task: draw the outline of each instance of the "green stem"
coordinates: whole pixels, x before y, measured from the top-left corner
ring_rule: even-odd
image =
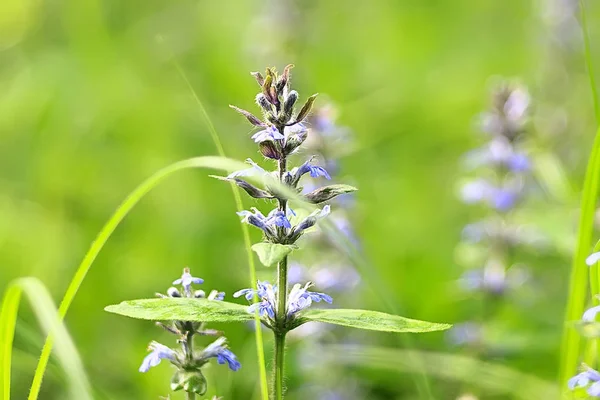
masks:
[[[283,390],[284,371],[285,341],[286,329],[285,324],[287,308],[287,263],[288,259],[286,255],[278,264],[277,273],[277,296],[276,325],[274,331],[275,338],[274,389],[274,399],[279,400],[283,399]],[[287,166],[287,161],[284,156],[278,163],[278,172],[280,180],[283,184],[283,179]],[[279,199],[279,210],[286,214],[287,212],[287,200],[283,199]],[[285,236],[285,227],[278,228],[278,233],[281,238]],[[283,135],[283,129],[280,130]]]
[[[195,393],[193,392],[186,392],[186,400],[195,400]]]
[[[283,388],[284,372],[284,364],[285,342],[285,333],[275,333],[275,373],[274,375],[275,381],[274,385],[275,393],[273,397],[274,400],[282,400],[283,398],[284,386]]]
[[[279,323],[285,321],[287,304],[286,305],[287,293],[287,265],[288,257],[286,256],[280,261],[278,265],[277,290],[278,303],[277,308],[277,319]]]

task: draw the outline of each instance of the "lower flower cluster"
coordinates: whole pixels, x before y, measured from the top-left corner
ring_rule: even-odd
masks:
[[[243,296],[249,301],[252,301],[255,295],[259,298],[259,302],[253,304],[248,308],[248,312],[254,313],[258,310],[260,317],[267,317],[271,320],[275,319],[278,309],[277,286],[272,285],[266,281],[258,281],[256,289],[249,288],[240,290],[233,294],[235,298]],[[314,292],[308,290],[313,284],[309,282],[303,286],[299,284],[295,284],[292,288],[287,297],[287,307],[285,311],[286,318],[289,320],[293,319],[299,312],[307,308],[314,302],[319,302],[323,301],[330,304],[334,301],[330,296],[324,293]]]
[[[232,371],[240,370],[241,365],[236,356],[228,347],[226,338],[221,336],[221,332],[205,328],[204,323],[191,321],[171,321],[170,324],[156,323],[167,331],[178,336],[178,341],[181,345],[181,349],[175,350],[155,341],[151,342],[148,348],[150,352],[144,359],[139,369],[143,373],[160,364],[162,360],[168,360],[177,369],[171,380],[171,389],[175,391],[180,390],[201,395],[205,394],[207,387],[207,383],[201,369],[206,364],[212,359],[216,359],[218,364],[227,364]],[[185,268],[181,277],[173,282],[173,285],[181,285],[182,292],[175,287],[168,288],[167,295],[156,293],[160,297],[175,297],[204,298],[208,300],[219,301],[223,300],[225,293],[214,290],[206,297],[204,290],[192,290],[192,284],[203,284],[203,279],[192,276],[189,269]],[[213,342],[199,351],[194,350],[193,341],[195,335],[207,335],[220,336]]]

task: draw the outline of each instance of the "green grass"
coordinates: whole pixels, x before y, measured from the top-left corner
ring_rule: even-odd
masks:
[[[66,380],[69,386],[69,398],[73,399],[92,400],[91,388],[76,347],[60,317],[49,293],[43,283],[35,278],[27,277],[17,279],[9,284],[3,298],[0,314],[0,367],[2,371],[1,383],[2,387],[1,393],[4,400],[9,400],[11,396],[11,382],[12,348],[20,302],[23,293],[25,294],[42,328],[43,332],[53,338],[56,349],[56,355],[66,375]],[[32,386],[29,399],[37,398],[39,391],[39,387]]]

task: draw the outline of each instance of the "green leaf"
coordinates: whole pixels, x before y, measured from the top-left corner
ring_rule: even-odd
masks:
[[[192,298],[156,298],[154,299],[140,299],[121,302],[120,304],[107,306],[105,310],[109,312],[133,318],[158,321],[167,320],[175,320],[209,322],[237,322],[251,320],[254,318],[253,314],[248,313],[248,307],[237,304],[222,301]]]
[[[451,327],[449,324],[437,323],[415,320],[376,311],[367,310],[345,309],[310,309],[302,315],[303,322],[316,321],[362,329],[390,332],[406,332],[419,333],[445,330]]]
[[[256,252],[262,264],[268,267],[277,263],[294,250],[296,249],[296,246],[291,245],[287,245],[268,243],[257,243],[252,246],[252,250]]]
[[[316,204],[327,201],[339,195],[349,193],[358,190],[358,189],[352,186],[343,184],[336,184],[319,188],[305,195],[305,197],[310,203]]]
[[[309,113],[315,100],[318,95],[319,94],[314,94],[308,98],[306,102],[298,114],[296,118],[296,123],[301,121],[304,120]]]
[[[0,386],[0,393],[3,399],[10,399],[11,381],[12,348],[20,302],[24,292],[41,326],[43,332],[54,337],[56,345],[55,354],[65,373],[65,379],[69,386],[69,398],[89,399],[93,398],[90,384],[84,370],[83,364],[75,346],[64,324],[60,318],[53,300],[43,283],[36,278],[30,277],[24,277],[10,282],[4,294],[0,311],[0,369],[1,373]],[[37,400],[39,390],[35,390],[29,393],[28,400]]]

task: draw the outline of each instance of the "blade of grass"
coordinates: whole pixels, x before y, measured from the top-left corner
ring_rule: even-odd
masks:
[[[259,372],[261,396],[263,400],[268,400],[268,387],[262,328],[259,315],[257,309],[254,321],[256,347],[259,366]],[[218,153],[222,157],[226,157],[223,147],[218,134],[210,118],[199,97],[179,64],[174,60],[173,62],[180,76],[186,84],[194,99],[202,115]],[[240,224],[242,230],[248,265],[249,269],[250,287],[254,287],[257,280],[255,261],[251,247],[252,243],[250,237],[249,228],[247,224]],[[233,195],[237,211],[239,212],[244,210],[241,196],[238,188],[235,183],[231,182],[230,185]],[[257,294],[255,293],[253,302],[259,302]]]
[[[10,283],[5,293],[0,314],[0,365],[2,369],[2,395],[4,400],[10,399],[12,349],[17,317],[21,296],[24,291],[44,332],[55,339],[57,357],[67,376],[70,387],[70,399],[92,399],[91,389],[80,358],[76,348],[65,327],[57,313],[56,307],[50,295],[44,285],[36,278],[28,277],[15,280]]]
[[[577,242],[572,264],[562,344],[559,371],[559,380],[562,385],[566,384],[567,380],[576,372],[581,344],[581,339],[578,333],[573,328],[570,322],[581,318],[588,296],[588,267],[585,262],[591,248],[592,242],[594,216],[600,177],[600,129],[596,134],[585,177],[582,196]]]
[[[204,168],[231,171],[246,168],[246,164],[220,157],[206,156],[180,161],[163,168],[147,179],[134,190],[116,210],[95,239],[75,273],[59,306],[58,314],[61,321],[65,316],[87,273],[106,242],[120,223],[138,202],[153,188],[166,178],[175,172],[191,168]],[[38,398],[44,373],[55,341],[54,335],[48,335],[43,347],[39,361],[36,368],[28,400],[34,400]]]
[[[588,274],[591,278],[590,287],[593,292],[597,292],[600,287],[600,269],[594,265],[589,273],[585,261],[592,244],[594,214],[597,201],[600,175],[600,130],[597,130],[587,167],[583,186],[577,243],[573,259],[567,303],[564,329],[561,349],[559,371],[559,382],[563,387],[569,378],[576,372],[581,344],[581,338],[569,322],[581,318],[588,297],[587,284]],[[591,56],[590,44],[587,29],[585,2],[581,0],[580,3],[582,32],[584,40],[584,54],[593,100],[594,111],[597,125],[600,120],[600,107],[598,103],[597,91]]]

